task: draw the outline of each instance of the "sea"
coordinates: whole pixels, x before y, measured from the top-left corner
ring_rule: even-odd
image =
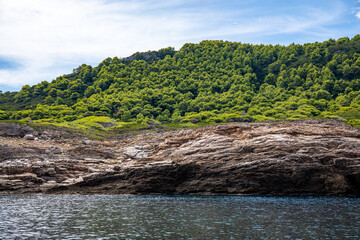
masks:
[[[0,239],[148,239],[254,239],[360,239],[360,198],[332,197],[275,197],[225,196],[186,196],[138,195],[0,195]]]

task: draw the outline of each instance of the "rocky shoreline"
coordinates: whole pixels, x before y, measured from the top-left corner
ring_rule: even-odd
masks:
[[[80,137],[66,138],[60,130],[37,131],[28,126],[11,123],[0,123],[0,194],[16,193],[75,194],[205,194],[228,195],[307,195],[360,196],[360,131],[337,121],[310,120],[263,123],[240,123],[212,126],[197,129],[179,130],[149,133],[106,141],[84,139]]]

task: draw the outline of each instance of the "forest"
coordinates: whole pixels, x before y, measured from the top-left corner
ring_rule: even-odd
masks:
[[[189,43],[183,45],[177,52],[171,46],[158,51],[138,52],[127,58],[107,58],[95,67],[84,64],[74,69],[72,73],[60,76],[50,82],[45,81],[32,86],[26,85],[18,92],[0,92],[0,120],[13,121],[31,121],[46,124],[69,126],[91,126],[101,129],[107,125],[98,123],[110,121],[115,127],[157,125],[189,126],[230,122],[251,122],[316,118],[321,119],[334,119],[359,127],[360,123],[360,34],[351,39],[347,37],[319,42],[303,44],[277,45],[254,45],[235,42],[207,40],[197,44]]]

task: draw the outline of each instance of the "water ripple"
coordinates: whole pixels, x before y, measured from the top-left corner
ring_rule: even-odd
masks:
[[[360,198],[293,197],[213,197],[191,196],[114,196],[100,195],[96,196],[42,195],[0,195],[0,239],[169,239],[320,239],[360,239]]]

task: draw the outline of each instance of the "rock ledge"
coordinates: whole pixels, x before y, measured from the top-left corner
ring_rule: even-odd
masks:
[[[11,125],[11,130],[0,122],[0,193],[50,193],[73,194],[218,194],[247,195],[317,195],[360,196],[360,131],[335,121],[306,120],[302,121],[262,123],[238,123],[206,127],[201,129],[181,130],[146,134],[113,141],[91,141],[84,139],[47,138],[45,133],[39,133],[28,127]],[[27,140],[22,137],[28,134],[41,137],[34,140]]]

